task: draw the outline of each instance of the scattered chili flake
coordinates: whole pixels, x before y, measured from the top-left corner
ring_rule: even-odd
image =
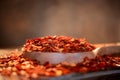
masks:
[[[84,73],[85,75],[85,73],[98,71],[105,70],[115,69],[116,68],[120,68],[120,57],[115,56],[107,55],[100,56],[100,55],[93,59],[90,59],[86,57],[85,59],[84,57],[84,61],[81,62],[76,64],[69,64],[64,62],[64,63],[55,64],[51,64],[48,62],[46,62],[46,63],[42,65],[43,64],[39,64],[39,62],[35,60],[31,60],[27,58],[25,58],[21,56],[11,55],[13,56],[9,56],[5,58],[0,58],[0,74],[4,75],[5,76],[17,75],[27,77],[28,79],[31,78],[37,78],[41,76],[60,76],[74,72],[80,73]]]
[[[95,45],[94,47],[93,45],[88,43],[85,39],[74,38],[65,36],[47,36],[43,37],[31,39],[26,40],[26,42],[23,47],[22,50],[25,52],[39,51],[42,52],[63,52],[65,53],[70,52],[74,53],[75,52],[80,52],[93,51],[91,50],[95,49]]]

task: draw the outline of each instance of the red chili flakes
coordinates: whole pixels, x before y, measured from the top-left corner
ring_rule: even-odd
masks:
[[[91,44],[90,44],[86,41],[84,40],[86,39],[73,38],[65,36],[44,36],[46,37],[42,37],[33,39],[28,39],[22,49],[23,51],[28,52],[36,51],[45,52],[63,52],[65,53],[70,52],[74,53],[75,52],[82,52],[91,51],[96,48]]]
[[[28,79],[31,78],[37,78],[41,76],[60,76],[74,72],[78,73],[82,73],[86,74],[84,73],[99,71],[104,70],[108,70],[113,69],[120,68],[120,57],[112,56],[108,55],[98,56],[95,58],[94,59],[84,58],[84,61],[77,64],[70,64],[63,62],[65,63],[53,64],[55,65],[48,63],[50,62],[46,62],[46,63],[42,65],[43,64],[39,64],[39,62],[35,60],[30,60],[30,59],[19,56],[14,55],[13,57],[13,55],[5,58],[0,58],[0,73],[5,76],[17,75],[27,77]]]

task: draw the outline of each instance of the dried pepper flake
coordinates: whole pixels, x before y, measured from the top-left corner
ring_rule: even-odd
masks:
[[[73,38],[65,36],[46,36],[44,37],[36,38],[32,39],[28,39],[24,45],[22,49],[24,52],[41,51],[39,52],[59,52],[63,53],[62,52],[66,53],[71,52],[71,53],[78,52],[82,52],[93,51],[91,50],[95,49],[95,45],[94,47],[93,45],[88,43],[85,39]]]
[[[46,62],[46,63],[42,65],[43,64],[39,64],[39,62],[34,60],[31,60],[27,58],[21,57],[23,56],[19,56],[13,55],[15,56],[11,56],[4,58],[0,58],[0,74],[4,75],[5,76],[17,75],[27,77],[28,79],[26,80],[29,80],[29,78],[37,78],[41,76],[60,76],[74,72],[78,73],[82,73],[84,74],[90,72],[94,72],[104,70],[108,70],[113,69],[120,68],[120,57],[113,56],[107,55],[100,56],[100,55],[93,59],[85,58],[83,59],[85,60],[76,64],[63,63],[55,64],[51,64],[48,62]],[[6,66],[3,66],[4,65]]]

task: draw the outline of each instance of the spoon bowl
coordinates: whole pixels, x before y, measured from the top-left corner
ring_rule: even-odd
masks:
[[[70,64],[74,63],[78,63],[83,61],[85,57],[92,58],[94,58],[98,55],[102,55],[116,53],[120,53],[120,43],[115,43],[117,44],[105,44],[99,47],[98,47],[92,51],[86,52],[69,53],[65,53],[53,52],[23,52],[22,56],[25,57],[32,59],[34,59],[38,61],[40,61],[41,64],[45,64],[43,63],[48,62],[52,64],[58,64],[64,62],[70,63]]]

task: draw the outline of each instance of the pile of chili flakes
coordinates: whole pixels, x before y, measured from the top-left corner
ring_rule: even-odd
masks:
[[[112,55],[106,55],[100,56],[100,55],[93,59],[90,59],[86,57],[85,59],[84,57],[84,61],[76,64],[70,64],[66,63],[62,62],[64,63],[54,64],[55,65],[48,63],[50,62],[43,63],[45,64],[40,64],[40,62],[33,60],[31,60],[27,58],[23,58],[22,56],[11,55],[5,58],[0,58],[0,74],[4,75],[5,76],[17,75],[22,76],[29,78],[37,78],[41,76],[60,76],[71,73],[75,72],[78,73],[85,73],[83,74],[90,72],[94,72],[104,70],[108,70],[118,68],[120,68],[120,57],[110,56]]]
[[[26,42],[22,49],[24,52],[40,51],[43,52],[61,52],[65,53],[72,52],[70,53],[79,52],[93,51],[91,50],[95,49],[95,45],[94,47],[93,45],[88,43],[85,39],[76,38],[72,38],[67,36],[47,36],[43,37],[31,39],[26,40]]]

